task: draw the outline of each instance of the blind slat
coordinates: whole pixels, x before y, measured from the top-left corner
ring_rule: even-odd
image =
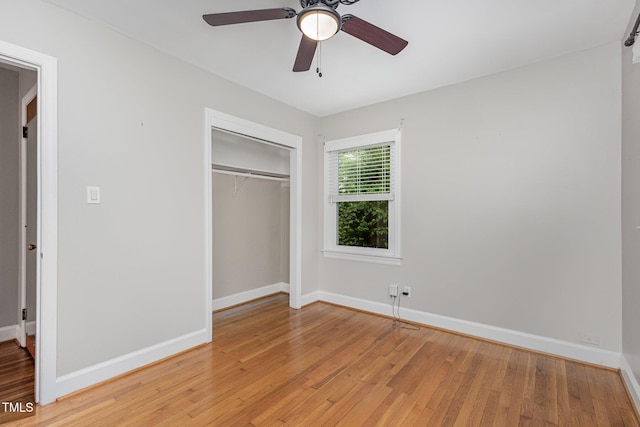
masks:
[[[393,201],[394,199],[394,195],[389,193],[390,194],[360,194],[338,195],[334,195],[329,197],[329,202],[333,203],[340,202],[372,201],[384,200]]]
[[[329,152],[329,165],[328,163],[330,201],[334,202],[341,201],[373,200],[393,200],[394,182],[392,171],[395,167],[394,143],[390,143],[380,146]]]

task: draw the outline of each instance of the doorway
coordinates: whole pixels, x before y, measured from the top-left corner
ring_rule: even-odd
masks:
[[[30,237],[35,253],[37,210],[37,109],[36,92],[37,74],[35,70],[4,63],[0,63],[0,170],[0,323],[2,350],[2,368],[0,372],[0,399],[4,402],[14,402],[23,406],[35,404],[35,357],[36,303],[36,254],[27,254],[26,236]],[[0,413],[2,419],[17,415],[3,406]],[[26,130],[30,129],[29,139]]]
[[[302,173],[302,141],[301,137],[220,112],[205,108],[205,145],[204,149],[205,177],[205,246],[206,268],[205,293],[207,300],[207,326],[209,330],[209,340],[212,340],[212,282],[213,278],[212,267],[213,236],[212,229],[213,220],[212,213],[212,153],[213,131],[219,131],[239,135],[260,143],[281,148],[288,152],[289,168],[289,198],[288,202],[289,210],[289,275],[289,304],[291,308],[301,309],[301,225],[302,205],[301,201],[302,191],[301,183]]]
[[[57,249],[58,243],[57,212],[57,62],[55,58],[5,42],[0,41],[0,65],[6,67],[35,71],[38,100],[34,105],[36,112],[34,118],[37,129],[35,151],[37,158],[36,175],[35,216],[35,239],[33,251],[35,264],[35,307],[33,311],[35,326],[35,401],[41,404],[52,403],[57,397],[56,389],[57,341]],[[21,333],[17,324],[14,330],[16,340]],[[19,125],[15,131],[18,138],[23,138]],[[21,252],[17,244],[14,249],[16,255]],[[15,111],[19,110],[18,102]],[[28,322],[23,329],[27,330]]]

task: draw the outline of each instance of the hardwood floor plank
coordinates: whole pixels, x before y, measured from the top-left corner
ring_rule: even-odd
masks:
[[[571,409],[570,408],[568,386],[567,377],[564,360],[559,359],[555,359],[555,367],[556,391],[557,395],[556,402],[556,408],[558,416],[558,426],[563,422],[567,423],[570,418]]]
[[[488,426],[501,425],[495,421],[499,403],[500,393],[494,390],[490,390],[488,396],[487,402],[482,412],[482,418],[478,424],[469,424],[471,425]]]
[[[532,420],[532,414],[528,413],[527,389],[527,385],[532,367],[530,363],[532,355],[530,353],[519,350],[515,353],[517,364],[514,387],[510,402],[509,415],[506,422],[510,425],[520,424]]]
[[[454,425],[461,413],[462,406],[469,395],[470,388],[478,373],[484,356],[483,354],[475,352],[476,346],[469,352],[465,361],[470,361],[467,363],[463,363],[463,367],[458,372],[463,375],[462,380],[455,393],[448,407],[445,417],[443,421],[443,425]],[[480,342],[475,343],[479,346]]]
[[[16,340],[0,342],[0,402],[15,403],[20,403],[24,409],[28,403],[30,405],[35,405],[35,368],[33,359],[26,349],[20,347]],[[32,413],[24,412],[23,413],[17,412],[5,411],[5,405],[0,405],[0,424],[2,424],[32,416]]]
[[[538,389],[540,394],[538,398],[544,400],[544,416],[548,424],[555,426],[559,426],[558,395],[557,375],[556,368],[556,364],[554,359],[545,359],[544,363],[542,367],[543,371],[547,372],[545,382],[545,388],[541,387]]]
[[[70,396],[38,410],[32,418],[15,421],[15,425],[104,426],[177,426],[337,426],[517,426],[640,426],[618,373],[558,358],[423,327],[419,330],[395,329],[389,319],[323,303],[315,303],[300,310],[289,309],[287,295],[277,295],[214,313],[214,342]],[[11,388],[15,382],[12,370],[4,367],[7,378],[4,387]]]
[[[364,425],[379,426],[394,426],[403,425],[407,416],[415,404],[411,398],[405,393],[394,391],[392,391],[381,404],[371,410],[369,416],[364,423]]]
[[[479,364],[477,371],[469,387],[469,391],[466,399],[464,400],[458,416],[454,425],[458,426],[469,425],[480,425],[483,415],[486,406],[489,398],[490,388],[486,386],[496,368],[497,362],[494,356],[496,346],[487,346],[483,345],[481,349],[484,359],[484,363]]]
[[[380,384],[376,386],[361,399],[355,403],[351,409],[342,417],[340,419],[338,423],[332,424],[338,426],[344,426],[348,427],[362,424],[363,420],[367,420],[371,413],[372,409],[379,407],[382,403],[393,390],[393,389],[384,385]],[[335,421],[335,416],[333,418]]]
[[[526,354],[526,365],[524,369],[524,378],[522,402],[520,406],[520,422],[530,422],[534,417],[535,406],[534,399],[536,380],[536,365],[537,357],[533,354]]]

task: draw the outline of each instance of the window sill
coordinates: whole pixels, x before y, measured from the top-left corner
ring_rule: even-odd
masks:
[[[367,262],[380,264],[397,266],[401,265],[402,258],[398,257],[390,256],[370,255],[342,252],[331,250],[322,250],[323,254],[325,258],[340,259],[345,260]]]

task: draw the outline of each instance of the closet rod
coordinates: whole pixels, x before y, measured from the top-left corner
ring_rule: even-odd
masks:
[[[212,168],[212,172],[222,174],[245,177],[250,178],[254,178],[286,182],[290,180],[288,177],[274,176],[267,175],[259,173],[251,172],[243,172],[221,169]]]

